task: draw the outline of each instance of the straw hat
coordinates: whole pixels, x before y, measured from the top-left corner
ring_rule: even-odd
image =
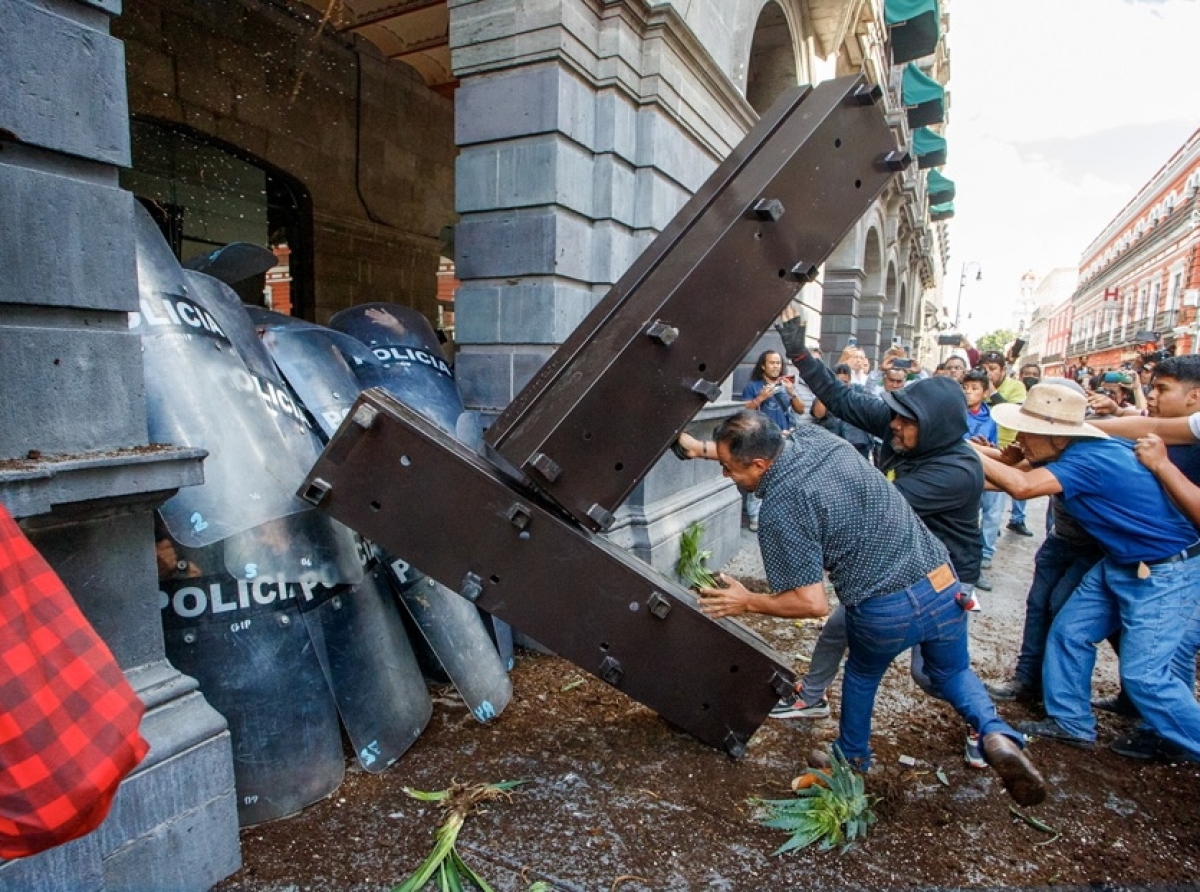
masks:
[[[1021,432],[1047,436],[1110,438],[1108,434],[1085,422],[1088,405],[1084,394],[1071,388],[1042,383],[1035,385],[1029,390],[1024,404],[1002,403],[991,408],[991,415],[998,425]]]

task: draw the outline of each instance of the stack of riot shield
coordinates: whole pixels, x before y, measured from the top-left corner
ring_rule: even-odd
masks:
[[[420,736],[433,707],[394,589],[416,590],[426,601],[455,600],[469,631],[445,633],[469,640],[463,652],[490,670],[485,684],[466,684],[470,709],[483,721],[502,711],[512,693],[503,665],[473,606],[448,592],[435,591],[401,559],[381,556],[369,542],[294,496],[298,485],[321,451],[321,423],[343,412],[362,387],[356,373],[379,375],[374,355],[353,338],[313,326],[333,340],[304,339],[324,350],[308,406],[288,385],[236,294],[215,278],[181,269],[147,214],[140,214],[138,237],[140,311],[131,323],[143,339],[151,440],[205,448],[205,484],[183,490],[163,505],[156,530],[160,597],[168,657],[184,672],[197,678],[206,697],[229,722],[241,821],[245,826],[289,815],[335,790],[343,777],[342,725],[363,768],[376,773],[394,762]],[[450,622],[448,609],[431,624]],[[354,369],[356,356],[371,369]]]

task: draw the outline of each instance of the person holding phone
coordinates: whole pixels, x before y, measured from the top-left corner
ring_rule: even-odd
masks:
[[[796,391],[794,379],[784,376],[784,360],[779,352],[767,349],[760,354],[748,381],[740,394],[745,408],[759,411],[766,415],[787,435],[794,426],[792,412],[797,416],[804,415],[806,408]],[[758,531],[758,518],[761,500],[752,493],[745,496],[745,506],[749,528],[753,533]]]

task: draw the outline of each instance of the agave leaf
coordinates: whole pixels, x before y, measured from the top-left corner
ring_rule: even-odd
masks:
[[[793,836],[771,854],[776,855],[780,855],[786,852],[804,848],[811,844],[820,838],[821,833],[820,829],[815,829],[808,833],[799,833]]]
[[[760,822],[763,826],[775,829],[779,829],[791,831],[799,830],[811,826],[813,822],[807,815],[784,815]]]

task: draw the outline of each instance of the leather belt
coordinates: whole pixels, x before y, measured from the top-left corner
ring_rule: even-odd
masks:
[[[1146,563],[1147,567],[1153,567],[1188,560],[1200,554],[1200,540],[1182,551],[1174,554],[1167,557]]]

